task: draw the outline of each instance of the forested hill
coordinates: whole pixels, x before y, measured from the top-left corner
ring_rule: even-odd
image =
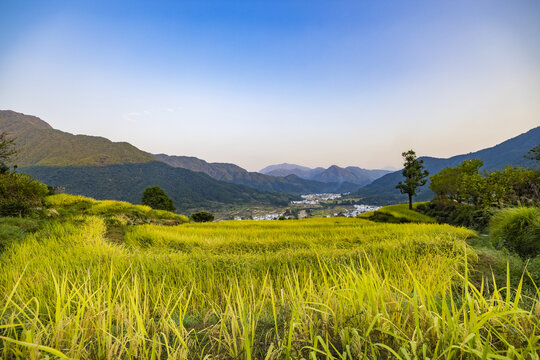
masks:
[[[124,200],[139,204],[143,189],[148,186],[161,186],[173,200],[177,208],[181,211],[189,209],[205,209],[225,205],[248,204],[277,204],[284,205],[294,197],[288,195],[259,191],[250,187],[219,181],[200,173],[173,167],[157,160],[151,155],[127,143],[116,143],[101,137],[75,135],[56,130],[39,118],[10,111],[0,111],[0,131],[5,131],[16,138],[18,171],[36,176],[41,181],[49,185],[65,187],[67,192],[89,196],[100,199]]]
[[[534,162],[524,157],[529,150],[540,143],[540,126],[530,130],[527,132],[503,142],[495,146],[471,153],[459,155],[449,158],[420,157],[424,162],[424,166],[432,175],[446,167],[452,166],[456,166],[465,160],[474,159],[480,159],[485,163],[482,169],[491,170],[503,169],[507,166],[512,166],[535,167]],[[362,188],[352,195],[356,196],[360,196],[364,199],[366,203],[383,205],[397,203],[402,203],[407,201],[407,196],[400,193],[395,187],[402,178],[401,170],[386,175],[376,180],[372,183]],[[433,195],[427,185],[420,189],[419,195],[415,198],[418,202],[432,199]]]
[[[338,193],[356,191],[360,186],[351,182],[337,181],[319,181],[304,179],[295,175],[283,176],[273,176],[255,172],[250,172],[234,164],[226,163],[210,163],[196,157],[180,156],[174,156],[163,154],[154,154],[155,158],[172,166],[191,170],[204,173],[218,180],[249,186],[262,191],[282,192],[286,193],[297,194],[334,192]]]
[[[14,136],[16,140],[18,155],[16,162],[19,167],[38,166],[98,166],[117,164],[129,164],[150,162],[155,160],[151,155],[125,142],[114,142],[102,137],[79,135],[75,135],[54,129],[47,123],[39,118],[7,110],[8,111],[0,111],[0,131],[6,131],[10,136]]]

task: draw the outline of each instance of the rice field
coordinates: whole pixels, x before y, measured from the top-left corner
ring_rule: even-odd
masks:
[[[125,227],[123,243],[106,239],[106,221],[100,216],[86,215],[63,221],[52,221],[39,231],[8,247],[0,256],[0,358],[43,359],[52,358],[101,359],[505,359],[540,359],[540,293],[523,292],[521,282],[498,284],[494,287],[469,282],[469,268],[478,258],[464,241],[477,236],[472,230],[437,224],[382,224],[360,219],[336,218],[287,221],[239,221],[171,226],[139,225]]]

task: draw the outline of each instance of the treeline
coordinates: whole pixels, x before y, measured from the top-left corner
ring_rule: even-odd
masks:
[[[479,207],[500,207],[512,205],[527,206],[534,206],[540,204],[540,171],[515,167],[507,167],[503,170],[487,171],[480,171],[483,161],[476,159],[464,161],[456,167],[448,167],[430,177],[431,182],[429,186],[439,199],[449,199],[461,203],[469,204]]]

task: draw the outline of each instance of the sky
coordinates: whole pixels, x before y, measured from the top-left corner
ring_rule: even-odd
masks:
[[[232,162],[254,172],[270,164],[288,162],[312,167],[336,165],[370,168],[401,167],[401,152],[413,149],[420,155],[448,157],[489,147],[540,125],[540,0],[373,1],[319,0],[177,1],[46,1],[4,0],[0,2],[0,108],[37,116],[61,131],[106,137],[114,141],[126,141],[147,152],[194,156],[213,162]]]

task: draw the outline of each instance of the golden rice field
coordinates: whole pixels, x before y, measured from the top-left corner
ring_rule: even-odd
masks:
[[[338,218],[285,221],[239,221],[171,226],[139,225],[126,227],[123,244],[107,240],[105,220],[89,215],[69,220],[49,222],[43,229],[8,248],[0,257],[0,357],[28,359],[66,358],[87,359],[520,359],[540,359],[539,293],[524,293],[520,283],[503,283],[494,287],[470,283],[468,268],[478,259],[464,241],[477,235],[470,230],[435,224],[382,224],[360,219]]]

